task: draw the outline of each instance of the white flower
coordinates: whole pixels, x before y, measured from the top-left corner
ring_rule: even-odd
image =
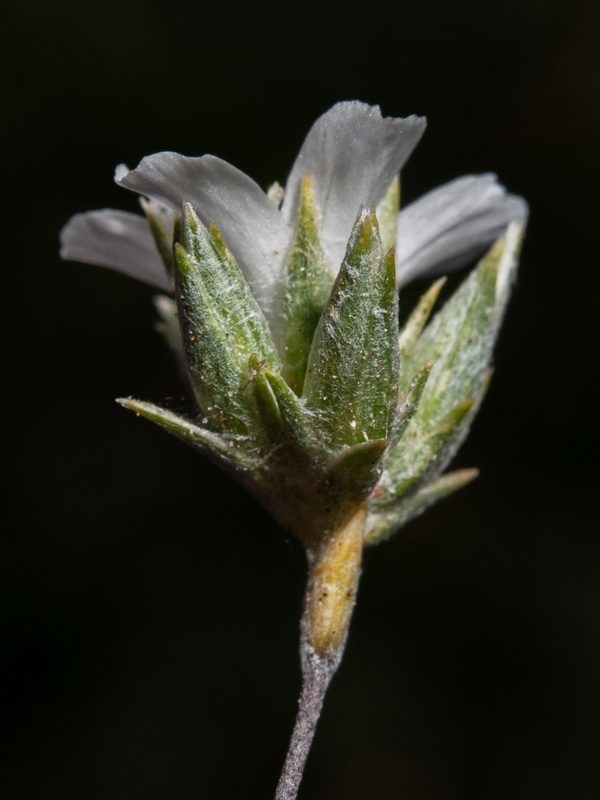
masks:
[[[316,121],[307,136],[289,175],[281,208],[247,175],[216,156],[188,157],[166,151],[145,157],[134,171],[120,165],[114,177],[118,184],[148,199],[151,209],[170,235],[175,216],[180,214],[184,202],[190,202],[205,225],[215,221],[267,316],[273,318],[273,304],[294,224],[302,177],[308,173],[321,216],[321,237],[332,271],[338,271],[360,205],[377,206],[423,134],[426,124],[424,117],[382,118],[379,107],[354,101],[338,103]],[[397,276],[400,287],[415,278],[435,275],[461,266],[482,253],[512,221],[527,217],[527,206],[521,198],[506,193],[493,174],[462,177],[428,193],[399,212],[397,242]],[[172,285],[146,219],[140,215],[107,209],[75,215],[61,232],[61,257],[109,267],[169,291]]]

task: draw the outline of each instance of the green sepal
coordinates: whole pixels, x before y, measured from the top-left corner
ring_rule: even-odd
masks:
[[[189,204],[185,204],[182,225],[182,242],[175,246],[177,269],[176,280],[180,319],[190,378],[198,404],[213,430],[237,436],[256,437],[258,430],[256,424],[257,411],[253,392],[246,391],[248,383],[248,364],[251,356],[272,369],[280,369],[280,363],[264,316],[236,262],[226,247],[215,225],[207,231]]]
[[[348,504],[359,504],[370,494],[380,477],[382,462],[388,443],[384,438],[359,444],[344,450],[331,461],[327,469],[327,479],[328,484],[339,487],[338,491],[348,498]]]
[[[413,418],[400,442],[388,455],[382,488],[381,504],[386,503],[401,497],[417,486],[426,482],[443,469],[446,462],[445,455],[454,448],[455,439],[460,435],[467,416],[474,406],[474,400],[466,400],[454,407],[435,424],[422,426],[420,416],[420,412]]]
[[[155,201],[140,197],[139,201],[147,220],[158,251],[164,264],[166,270],[169,276],[173,278],[175,270],[173,251],[173,222],[170,218],[167,223],[166,216],[172,213],[163,208]]]
[[[402,437],[408,425],[416,413],[434,362],[430,361],[421,368],[414,376],[405,392],[400,392],[397,416],[390,439],[390,447],[393,448]]]
[[[301,395],[312,340],[324,306],[330,294],[334,279],[320,240],[317,209],[309,176],[305,175],[301,183],[298,215],[285,262],[282,291],[281,354],[283,365],[282,375],[297,395]]]
[[[259,373],[253,380],[253,388],[255,395],[261,421],[267,437],[270,441],[274,441],[280,436],[282,428],[282,421],[280,409],[276,398],[269,382],[263,374]]]
[[[185,355],[178,315],[177,304],[173,298],[167,295],[156,295],[153,299],[154,304],[160,319],[155,325],[155,330],[163,336],[167,345],[174,353],[178,364],[185,367]]]
[[[506,259],[506,239],[504,237],[495,245],[431,321],[405,358],[404,368],[410,373],[429,360],[435,362],[420,404],[420,415],[425,423],[438,420],[454,406],[466,399],[477,397],[482,386],[489,366],[504,304],[497,308],[496,299],[500,270]]]
[[[384,258],[376,217],[372,210],[362,208],[351,234],[346,255],[314,337],[303,391],[308,410],[315,414],[315,426],[329,448],[335,450],[372,440],[387,439],[397,406],[398,378],[398,339],[397,292],[395,286],[395,262],[393,250]]]
[[[256,470],[258,463],[249,458],[245,451],[235,439],[227,439],[207,429],[200,427],[188,419],[149,402],[136,400],[132,398],[118,398],[117,402],[160,427],[181,440],[199,450],[223,467],[236,472],[246,472]]]
[[[410,355],[424,327],[428,320],[434,305],[447,278],[443,277],[432,284],[432,285],[421,297],[400,331],[399,336],[399,348],[402,360]]]
[[[293,448],[307,457],[311,453],[317,454],[320,449],[319,443],[314,441],[314,436],[311,430],[310,418],[302,401],[295,394],[281,376],[269,370],[265,370],[262,374],[268,383],[276,401],[281,421],[281,435],[283,440]]]
[[[390,450],[382,483],[381,503],[385,503],[420,488],[441,474],[466,436],[489,384],[492,351],[505,305],[521,229],[511,227],[508,234],[495,245],[424,330],[406,355],[403,366],[404,376],[414,373],[417,367],[427,361],[435,361],[421,396],[417,411],[400,440]]]
[[[400,500],[380,508],[372,506],[368,519],[364,543],[368,545],[376,544],[388,538],[409,521],[423,513],[429,507],[467,485],[478,477],[478,469],[465,469],[446,474]]]
[[[398,218],[400,203],[400,184],[399,177],[395,177],[388,188],[386,193],[380,202],[377,207],[376,213],[380,229],[384,252],[386,252],[396,245],[398,226]]]

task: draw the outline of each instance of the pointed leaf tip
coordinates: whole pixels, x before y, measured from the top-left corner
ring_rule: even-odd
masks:
[[[320,213],[315,203],[310,177],[305,173],[300,188],[300,200],[294,229],[285,260],[282,287],[279,348],[283,364],[283,377],[298,396],[302,391],[311,345],[320,317],[334,282],[333,270],[328,262],[321,242],[319,221]]]
[[[349,241],[346,255],[314,337],[304,388],[308,408],[315,413],[317,426],[333,450],[369,441],[388,437],[396,407],[398,376],[397,329],[397,296],[395,286],[393,258],[384,256],[375,213],[371,208],[361,207]]]
[[[429,484],[397,501],[379,506],[375,503],[371,505],[365,537],[365,545],[373,545],[390,537],[408,522],[421,514],[432,505],[465,487],[479,476],[478,469],[464,469],[446,474]]]

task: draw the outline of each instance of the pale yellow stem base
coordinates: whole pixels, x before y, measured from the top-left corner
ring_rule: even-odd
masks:
[[[305,621],[307,625],[308,643],[318,653],[336,653],[342,649],[344,643],[354,606],[360,573],[364,533],[366,518],[366,504],[362,504],[355,512],[336,528],[325,542],[320,545],[310,569]]]

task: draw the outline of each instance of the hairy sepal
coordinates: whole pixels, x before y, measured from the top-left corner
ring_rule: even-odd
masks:
[[[207,419],[207,426],[217,432],[254,439],[261,439],[262,431],[257,423],[259,416],[253,391],[247,391],[252,373],[251,359],[272,369],[280,370],[280,363],[266,320],[245,279],[214,225],[206,229],[191,207],[185,204],[182,225],[181,242],[176,244],[176,283],[180,320],[190,379],[199,407]]]
[[[312,187],[309,177],[305,174],[300,187],[300,199],[296,223],[285,261],[281,305],[281,341],[280,352],[283,364],[282,375],[297,395],[301,395],[312,340],[323,309],[331,291],[334,280],[331,268],[327,261],[319,233],[319,213],[315,203]]]
[[[387,439],[397,408],[398,376],[398,322],[394,254],[392,250],[385,258],[374,211],[364,208],[360,212],[350,237],[346,255],[314,336],[303,392],[309,411],[315,415],[315,426],[331,451],[373,440]]]
[[[365,546],[376,544],[388,538],[404,525],[427,510],[430,506],[447,497],[470,483],[477,478],[479,472],[475,469],[464,469],[443,475],[421,489],[381,508],[371,505],[366,527],[365,540]]]
[[[133,398],[118,398],[117,402],[160,427],[167,432],[173,435],[208,456],[226,470],[238,473],[246,473],[254,471],[259,464],[250,458],[245,451],[243,444],[234,439],[229,439],[199,426],[189,419],[149,402],[137,400]]]
[[[398,444],[390,452],[386,466],[387,476],[386,496],[396,497],[412,488],[418,481],[422,486],[423,478],[431,479],[440,475],[466,435],[487,387],[491,359],[506,300],[505,292],[498,294],[499,281],[504,280],[507,261],[513,259],[512,244],[504,236],[489,252],[424,330],[405,357],[401,382],[425,362],[434,362],[420,400],[418,409]],[[422,468],[429,459],[429,467]]]

